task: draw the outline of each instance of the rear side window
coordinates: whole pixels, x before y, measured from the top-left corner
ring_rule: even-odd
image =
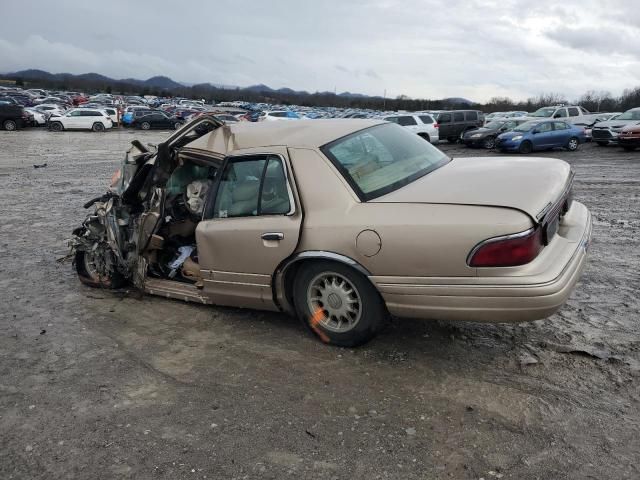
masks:
[[[410,126],[417,125],[417,123],[414,117],[410,116],[401,116],[399,117],[398,118],[398,124],[402,126]]]
[[[222,175],[215,201],[213,218],[245,217],[263,215],[284,215],[290,212],[291,206],[287,182],[282,160],[276,156],[258,156],[254,157],[244,157],[229,162]]]
[[[579,116],[580,114],[580,113],[577,107],[571,107],[567,110],[569,111],[569,116]]]
[[[450,123],[451,121],[451,114],[447,113],[445,114],[440,114],[438,118],[439,123]]]
[[[478,120],[478,116],[477,112],[473,111],[474,112],[466,112],[466,120],[469,121],[476,121]]]
[[[427,115],[422,115],[418,117],[420,118],[420,119],[423,124],[430,124],[434,123],[434,121],[432,117]]]
[[[554,116],[556,118],[560,118],[567,117],[567,110],[564,108],[560,109],[559,109]]]
[[[399,118],[397,117],[388,117],[384,119],[386,120],[386,121],[398,124],[399,122]]]
[[[464,113],[462,112],[455,112],[454,115],[454,122],[462,122],[465,120]]]

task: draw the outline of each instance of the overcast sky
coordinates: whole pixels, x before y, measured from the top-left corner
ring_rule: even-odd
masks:
[[[483,102],[496,95],[522,99],[544,92],[559,92],[572,98],[590,90],[607,90],[618,96],[625,88],[640,86],[640,3],[633,0],[436,0],[332,0],[312,1],[290,0],[145,1],[111,0],[104,2],[85,1],[39,1],[3,2],[0,35],[0,73],[36,67],[53,72],[100,73],[117,78],[146,78],[160,74],[189,83],[207,82],[245,86],[263,83],[275,88],[286,87],[311,91],[333,90],[382,95],[386,88],[389,97],[405,94],[415,98],[463,97]]]

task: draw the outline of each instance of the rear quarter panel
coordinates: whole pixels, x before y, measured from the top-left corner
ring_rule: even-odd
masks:
[[[299,193],[304,209],[304,218],[301,236],[297,251],[321,250],[339,253],[354,259],[376,276],[476,276],[476,269],[468,266],[466,260],[469,253],[477,243],[488,238],[526,230],[534,224],[527,215],[515,209],[467,205],[419,203],[361,203],[340,174],[319,151],[310,149],[289,149]],[[366,256],[357,245],[356,239],[362,230],[375,230],[381,239],[381,250],[373,256]]]

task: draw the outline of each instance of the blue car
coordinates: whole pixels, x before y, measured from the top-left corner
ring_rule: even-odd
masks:
[[[580,144],[586,142],[586,137],[584,128],[575,126],[562,121],[555,120],[553,121],[529,121],[518,126],[511,131],[499,135],[496,140],[495,147],[502,152],[513,151],[524,153],[530,153],[536,150],[548,150],[554,148],[564,148],[571,151],[577,150]]]

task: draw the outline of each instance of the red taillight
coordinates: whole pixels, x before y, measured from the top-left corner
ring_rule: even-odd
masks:
[[[439,128],[439,124],[438,123],[434,123],[433,125],[435,129],[436,127],[436,129]]]
[[[470,267],[503,267],[524,265],[535,259],[543,247],[541,229],[537,228],[521,233],[499,237],[487,240],[476,246],[471,253],[468,263]]]

